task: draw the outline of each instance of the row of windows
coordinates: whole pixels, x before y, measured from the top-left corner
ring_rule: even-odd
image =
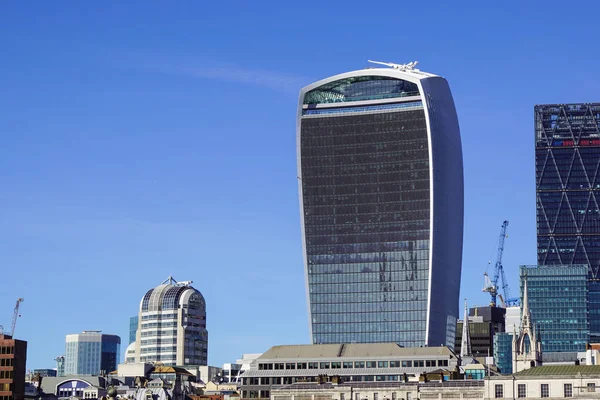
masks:
[[[1,358],[0,361],[0,367],[9,366],[14,366],[14,359],[12,358]]]
[[[275,370],[316,369],[336,369],[367,368],[376,368],[425,367],[448,366],[448,359],[439,359],[437,360],[405,360],[383,361],[347,361],[343,362],[337,361],[333,361],[286,363],[259,363],[258,370]]]
[[[564,383],[563,386],[563,392],[562,394],[564,398],[573,397],[573,385],[570,383]],[[541,383],[540,386],[540,397],[545,398],[550,398],[550,388],[548,383]],[[527,398],[527,384],[517,384],[517,398]],[[494,398],[504,398],[504,385],[500,384],[496,384],[494,388]],[[586,390],[587,388],[587,392],[596,392],[596,383],[587,383]]]
[[[6,371],[0,370],[0,379],[12,379],[13,377],[13,372],[12,370]]]
[[[0,346],[0,354],[14,354],[14,346]]]

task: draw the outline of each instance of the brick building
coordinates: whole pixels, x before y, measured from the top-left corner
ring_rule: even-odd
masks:
[[[8,335],[0,334],[0,400],[24,400],[26,365],[26,360],[27,342],[14,339]]]

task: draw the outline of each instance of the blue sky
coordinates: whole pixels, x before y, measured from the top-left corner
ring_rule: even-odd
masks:
[[[172,274],[177,280],[192,280],[208,301],[209,364],[232,362],[243,353],[261,352],[276,344],[309,342],[301,247],[296,175],[295,120],[298,91],[302,86],[331,75],[368,66],[367,59],[398,62],[420,61],[420,69],[447,77],[454,95],[462,133],[465,175],[465,234],[461,296],[474,305],[490,301],[481,290],[488,261],[493,259],[502,220],[510,220],[504,265],[514,294],[517,290],[517,265],[536,262],[533,136],[533,104],[600,101],[600,57],[595,42],[600,3],[585,0],[570,10],[564,1],[364,2],[134,2],[73,2],[3,3],[0,13],[0,263],[0,323],[8,330],[16,298],[25,297],[15,335],[28,341],[28,368],[54,367],[53,359],[64,352],[65,334],[97,329],[127,338],[129,317],[136,314],[142,294]]]

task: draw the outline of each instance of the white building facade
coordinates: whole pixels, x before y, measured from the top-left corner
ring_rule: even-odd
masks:
[[[135,362],[160,362],[166,365],[207,365],[208,343],[208,332],[206,328],[206,305],[203,295],[196,289],[191,286],[192,281],[178,282],[170,277],[160,285],[148,291],[140,303],[139,324],[136,335],[135,350]]]

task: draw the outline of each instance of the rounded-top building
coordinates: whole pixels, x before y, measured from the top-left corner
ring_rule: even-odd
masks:
[[[166,281],[154,288],[149,290],[142,299],[140,304],[138,328],[136,335],[135,358],[137,362],[154,362],[159,361],[166,365],[207,365],[208,333],[206,326],[206,305],[203,295],[196,289],[191,286],[192,281],[177,282],[170,276]]]
[[[344,343],[395,342],[407,347],[453,345],[456,326],[461,270],[463,227],[463,162],[458,119],[448,83],[444,78],[414,69],[415,63],[403,65],[382,63],[392,68],[370,68],[336,75],[311,84],[301,90],[298,104],[297,129],[298,174],[305,271],[312,343]]]

